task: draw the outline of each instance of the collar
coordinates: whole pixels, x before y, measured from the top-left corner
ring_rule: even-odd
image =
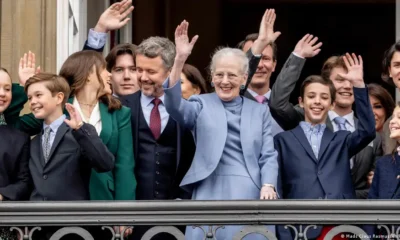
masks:
[[[86,119],[83,113],[78,101],[76,97],[74,95],[73,104],[73,105],[76,109],[80,115],[81,117],[83,122],[88,123],[92,118],[96,121],[98,121],[100,119],[99,102],[97,102],[93,109],[91,114],[90,119],[88,119]]]
[[[354,113],[352,110],[349,114],[342,116],[342,117],[346,119],[347,123],[351,125],[351,127],[355,127],[354,117]],[[338,117],[340,116],[335,112],[331,110],[328,113],[329,118],[333,123],[333,118],[334,120],[337,116]]]
[[[142,93],[141,95],[141,99],[140,100],[143,106],[149,106],[155,97],[151,96],[147,96]],[[159,99],[161,100],[161,104],[164,104],[164,100],[165,96],[164,93]]]
[[[270,100],[271,93],[271,89],[269,89],[269,90],[266,94],[262,95],[267,98],[266,99]],[[254,97],[258,96],[258,94],[249,88],[246,90],[249,91],[250,94]]]
[[[53,132],[57,132],[57,131],[60,126],[64,121],[66,119],[66,115],[62,114],[59,118],[54,121],[49,125],[48,125],[43,122],[43,129],[44,129],[49,126]]]
[[[308,122],[302,121],[301,120],[300,125],[303,130],[303,131],[308,132],[308,131],[320,133],[324,131],[326,127],[326,124],[319,124],[312,126],[312,124]]]

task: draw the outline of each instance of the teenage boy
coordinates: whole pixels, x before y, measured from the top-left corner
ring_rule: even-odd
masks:
[[[354,92],[357,114],[359,118],[358,128],[353,132],[340,130],[335,132],[326,127],[325,123],[329,110],[334,106],[336,91],[332,82],[319,76],[310,76],[302,83],[299,100],[300,106],[304,109],[305,119],[294,129],[279,134],[274,138],[275,148],[278,152],[278,161],[280,169],[280,183],[278,189],[283,199],[356,199],[349,166],[351,157],[368,145],[375,137],[375,125],[373,112],[370,106],[368,92],[363,79],[362,58],[346,54],[344,61],[349,70],[347,74],[340,74],[343,78],[351,82],[354,87]],[[315,230],[308,230],[308,239],[315,239],[322,232],[320,227]]]

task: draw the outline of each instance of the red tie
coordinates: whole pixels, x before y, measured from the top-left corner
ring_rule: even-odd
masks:
[[[152,102],[154,105],[150,115],[150,128],[155,139],[158,139],[161,133],[161,120],[160,113],[158,107],[158,106],[161,102],[161,100],[157,98],[154,98]]]

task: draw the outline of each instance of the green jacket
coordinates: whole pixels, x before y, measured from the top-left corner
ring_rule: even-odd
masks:
[[[107,106],[103,103],[99,103],[100,112],[102,124],[102,129],[100,137],[109,150],[115,157],[115,166],[112,172],[98,173],[94,170],[92,170],[89,189],[91,200],[135,200],[136,180],[134,174],[134,167],[135,163],[133,153],[133,147],[131,123],[131,113],[129,108],[123,107],[119,110],[114,111],[110,113]],[[4,113],[7,124],[12,125],[21,130],[31,135],[36,135],[43,129],[43,121],[35,118],[32,113],[19,117],[19,113],[22,109],[27,99],[22,87],[13,83],[12,93],[13,99],[8,109]],[[72,104],[73,98],[71,98],[67,101]],[[67,110],[65,113],[68,116]]]

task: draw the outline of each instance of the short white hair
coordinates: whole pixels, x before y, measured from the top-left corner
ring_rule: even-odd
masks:
[[[216,66],[216,62],[220,59],[224,57],[235,57],[235,61],[239,61],[241,67],[240,71],[244,74],[248,74],[249,66],[249,61],[247,57],[244,52],[238,49],[225,47],[226,48],[221,48],[217,49],[215,53],[214,53],[211,61],[210,70],[210,71],[212,75],[215,71]]]

